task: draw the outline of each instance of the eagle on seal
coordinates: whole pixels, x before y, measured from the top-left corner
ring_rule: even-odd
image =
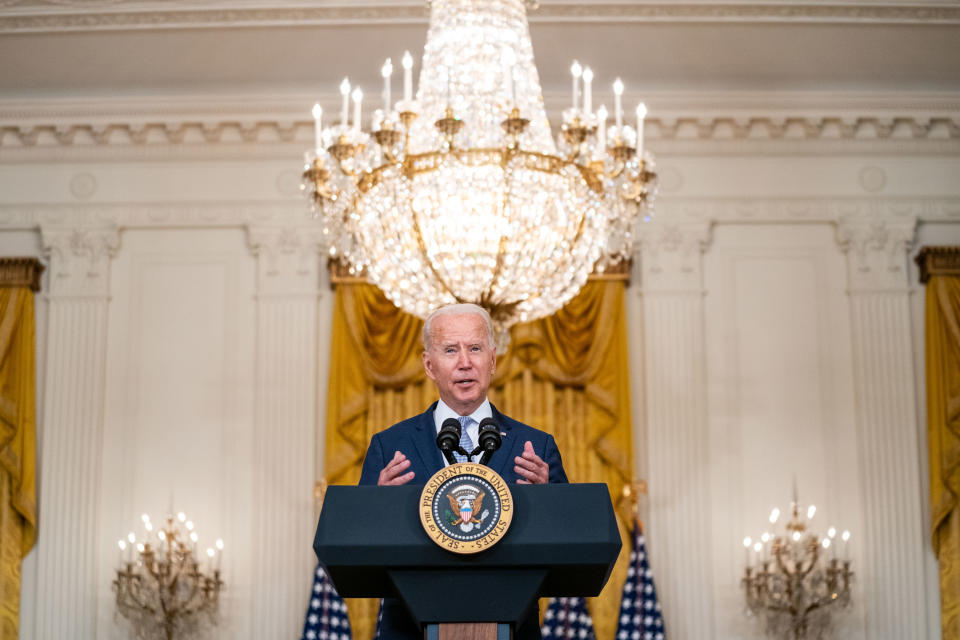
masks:
[[[479,524],[482,522],[473,516],[480,511],[485,492],[480,492],[474,501],[465,498],[460,502],[451,494],[446,494],[454,513],[459,513],[459,518],[451,524],[454,526],[464,523],[470,523]]]

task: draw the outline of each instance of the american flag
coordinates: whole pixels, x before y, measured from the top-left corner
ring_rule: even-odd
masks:
[[[630,557],[630,565],[622,593],[620,616],[615,640],[665,640],[665,630],[660,606],[657,600],[652,571],[650,570],[641,526],[638,521],[634,526],[633,547]]]
[[[383,606],[383,598],[379,602],[376,626],[374,636],[374,640],[380,640],[382,636],[382,628]]]
[[[585,599],[576,597],[557,597],[550,600],[541,629],[542,638],[596,640],[592,619],[587,609]]]
[[[309,605],[306,614],[302,636],[302,640],[352,640],[352,635],[346,604],[338,594],[322,567],[318,565],[315,572]]]

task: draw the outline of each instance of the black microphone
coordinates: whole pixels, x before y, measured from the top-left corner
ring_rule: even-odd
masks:
[[[480,423],[479,428],[478,439],[479,449],[484,451],[478,463],[486,466],[492,456],[501,446],[502,440],[498,424],[493,419],[488,417],[483,419]]]
[[[436,439],[437,446],[442,452],[449,464],[455,464],[456,460],[454,456],[454,451],[458,451],[460,448],[459,444],[461,436],[461,424],[457,419],[451,418],[447,418],[442,424]]]

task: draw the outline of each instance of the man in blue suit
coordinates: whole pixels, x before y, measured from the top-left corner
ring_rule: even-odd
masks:
[[[440,399],[422,414],[403,421],[373,436],[363,464],[360,485],[403,485],[409,482],[424,483],[447,463],[436,444],[436,437],[444,420],[456,417],[463,425],[465,451],[471,451],[477,442],[480,421],[489,417],[495,420],[501,430],[502,446],[489,460],[489,466],[508,482],[541,484],[567,482],[559,450],[551,435],[505,416],[489,403],[487,394],[496,366],[493,326],[489,314],[476,304],[457,304],[438,309],[426,319],[423,330],[423,362],[426,375],[436,383]],[[422,633],[398,601],[388,599],[384,601],[381,628],[384,640],[422,638]],[[539,625],[535,608],[516,631],[516,640],[540,639]],[[469,593],[451,597],[472,597]]]

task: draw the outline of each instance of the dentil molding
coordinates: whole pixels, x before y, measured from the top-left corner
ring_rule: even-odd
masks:
[[[207,115],[203,121],[178,121],[160,116],[153,122],[134,121],[120,117],[110,121],[88,121],[58,122],[53,118],[46,122],[0,122],[0,146],[10,157],[18,149],[71,147],[81,149],[136,147],[227,145],[232,146],[299,143],[305,150],[312,141],[313,123],[306,118],[290,119],[239,118],[220,119],[215,115]],[[907,114],[883,116],[865,115],[850,116],[763,116],[649,117],[645,125],[647,140],[654,145],[659,140],[818,141],[822,140],[865,141],[960,141],[960,116],[920,117]]]
[[[98,3],[81,0],[0,0],[0,33],[21,33],[152,29],[217,28],[268,26],[425,24],[428,19],[427,2],[409,0],[368,2],[312,2],[289,0],[281,5],[217,1],[183,0],[179,2],[102,0]],[[951,2],[934,0],[920,5],[910,2],[728,2],[724,3],[680,2],[544,2],[528,15],[531,23],[584,22],[629,22],[818,23],[825,24],[844,23],[945,25],[960,24],[960,8]]]

